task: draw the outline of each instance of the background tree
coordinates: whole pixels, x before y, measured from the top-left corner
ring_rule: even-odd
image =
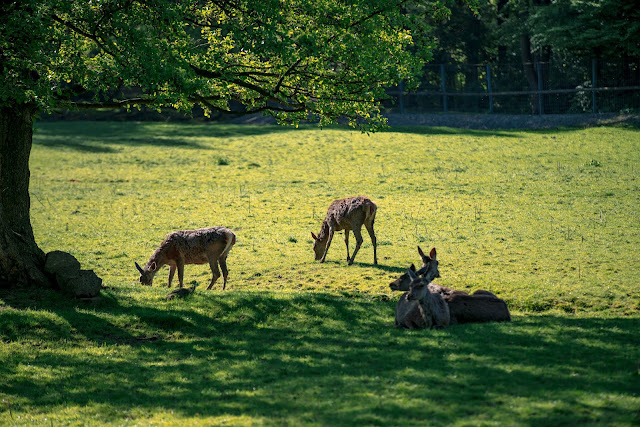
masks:
[[[208,1],[130,0],[69,1],[65,0],[22,0],[0,4],[0,284],[24,283],[43,285],[49,283],[43,273],[44,255],[35,242],[29,216],[29,158],[32,141],[32,127],[35,114],[59,107],[171,106],[187,111],[197,104],[208,114],[215,111],[229,112],[231,101],[242,105],[245,112],[268,112],[281,122],[296,123],[310,116],[324,126],[346,116],[351,125],[366,130],[375,130],[384,124],[378,105],[385,88],[401,81],[413,82],[431,51],[429,16],[445,16],[448,10],[438,1],[374,0],[214,0]],[[139,96],[124,98],[116,95],[121,88],[134,88]],[[74,101],[80,94],[92,94],[87,102]],[[405,13],[410,3],[414,13]]]
[[[640,12],[637,1],[631,0],[556,0],[543,7],[536,8],[528,19],[532,30],[532,49],[536,51],[546,46],[550,46],[554,51],[566,54],[580,55],[593,58],[617,58],[627,56],[640,56]]]

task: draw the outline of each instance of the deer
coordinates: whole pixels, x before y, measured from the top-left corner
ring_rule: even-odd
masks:
[[[211,290],[220,275],[220,268],[222,272],[223,282],[222,291],[226,288],[228,273],[226,260],[230,250],[236,242],[236,235],[229,229],[220,226],[191,230],[182,230],[169,233],[151,256],[143,269],[136,261],[135,265],[140,274],[139,282],[143,285],[151,286],[155,275],[164,264],[169,266],[168,288],[170,288],[177,268],[178,273],[179,287],[183,288],[184,265],[189,264],[200,264],[209,263],[212,273],[212,279],[207,289]]]
[[[476,323],[480,322],[503,321],[510,321],[511,319],[508,308],[505,302],[494,294],[485,290],[478,290],[470,295],[466,292],[453,289],[433,283],[429,283],[427,287],[430,292],[439,294],[448,305],[450,314],[450,324]],[[432,263],[429,256],[425,256],[421,249],[418,247],[419,253],[423,261],[423,267],[417,271],[412,263],[407,272],[403,274],[389,285],[392,290],[401,291],[409,291],[413,280],[408,272],[410,271],[417,275],[426,275],[427,268]],[[432,252],[431,256],[435,257],[435,252]]]
[[[430,275],[438,269],[439,264],[437,260],[437,253],[435,248],[432,248],[429,255],[425,255],[419,245],[417,248],[423,263],[421,268],[417,271],[415,265],[411,264],[408,270],[412,271],[419,276],[425,276]],[[389,284],[390,289],[396,291],[401,291],[405,292],[408,291],[412,280],[408,271]],[[453,289],[447,288],[433,283],[429,283],[430,292],[444,293],[453,292]],[[440,277],[438,272],[432,277]]]
[[[452,324],[495,322],[510,321],[511,319],[510,313],[506,302],[489,291],[479,290],[470,295],[463,292],[455,292],[450,296],[446,300],[450,310]]]
[[[409,291],[404,293],[399,300],[396,307],[395,326],[407,329],[429,329],[433,328],[438,329],[446,327],[450,324],[450,315],[448,305],[440,294],[430,292],[428,286],[435,277],[439,277],[439,273],[436,266],[434,270],[422,277],[418,275],[410,269],[406,272],[411,280]]]
[[[321,230],[317,236],[311,231],[311,235],[314,241],[313,248],[315,255],[315,260],[324,263],[335,232],[344,230],[348,265],[352,265],[359,250],[363,242],[361,231],[362,226],[364,225],[369,234],[372,242],[374,255],[374,265],[377,265],[377,243],[374,229],[374,225],[377,208],[376,204],[368,198],[363,196],[335,200],[330,204],[326,216],[321,225]],[[349,254],[349,231],[352,231],[356,240],[356,245],[352,255]]]

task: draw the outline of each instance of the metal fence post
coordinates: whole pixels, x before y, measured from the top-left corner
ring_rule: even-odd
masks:
[[[489,94],[489,111],[492,115],[493,111],[493,100],[492,91],[491,76],[491,72],[490,65],[486,63],[487,83],[487,90]]]
[[[444,64],[440,64],[441,78],[441,84],[442,96],[443,112],[447,113],[448,111],[447,101],[446,88],[446,77]]]
[[[537,75],[538,99],[539,114],[542,115],[544,114],[543,107],[543,101],[542,88],[543,90],[542,77],[541,64],[542,63],[538,62],[536,63]]]
[[[592,58],[592,65],[591,63],[592,73],[591,91],[592,97],[592,111],[595,115],[598,112],[596,100],[597,77],[597,60],[594,58]]]

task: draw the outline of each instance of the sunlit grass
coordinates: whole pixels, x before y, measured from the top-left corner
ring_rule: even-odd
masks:
[[[640,299],[637,249],[640,245],[640,131],[622,128],[563,129],[551,131],[466,131],[416,128],[371,135],[336,129],[122,123],[79,123],[38,123],[31,158],[31,215],[37,242],[46,251],[67,250],[104,279],[101,303],[76,302],[50,291],[0,292],[0,425],[220,425],[566,425],[589,424],[639,425]],[[506,300],[513,314],[513,322],[455,326],[439,331],[401,331],[393,328],[394,295],[387,284],[417,258],[416,245],[438,248],[442,284],[460,289],[488,289]],[[194,296],[166,302],[166,268],[158,275],[152,288],[139,286],[133,261],[144,262],[169,231],[222,224],[235,230],[239,240],[229,256],[229,291],[204,290],[211,277],[207,266],[186,266],[185,282],[199,284]],[[331,200],[358,194],[369,195],[378,205],[377,225],[379,266],[375,266],[368,236],[353,266],[347,266],[342,235],[336,236],[325,264],[314,263],[310,231],[316,232]]]
[[[639,310],[636,288],[640,277],[636,247],[640,247],[640,189],[640,134],[634,129],[602,128],[528,132],[454,131],[447,129],[413,129],[370,135],[350,131],[261,127],[116,123],[41,123],[36,132],[32,160],[32,217],[38,242],[44,250],[63,249],[75,254],[85,266],[95,269],[108,286],[134,285],[138,276],[132,262],[144,263],[168,231],[224,224],[236,231],[239,239],[229,259],[231,288],[289,291],[350,291],[391,295],[386,285],[400,270],[417,261],[416,245],[436,246],[441,260],[442,284],[462,289],[486,288],[503,296],[514,310],[542,311],[554,308],[572,312],[597,310],[631,315]],[[346,251],[341,236],[335,237],[326,264],[313,263],[310,232],[317,232],[329,204],[333,199],[360,194],[368,195],[379,205],[376,222],[381,268],[372,267],[372,248],[367,236],[353,268],[345,268]],[[185,279],[205,285],[210,274],[206,266],[187,266]],[[167,283],[164,271],[155,282]]]

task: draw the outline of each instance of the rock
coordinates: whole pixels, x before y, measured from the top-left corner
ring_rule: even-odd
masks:
[[[93,270],[80,270],[77,276],[72,278],[65,278],[64,283],[59,283],[60,287],[67,292],[79,298],[93,298],[99,296],[102,285],[102,279],[97,276]]]
[[[54,251],[47,254],[45,262],[45,272],[53,278],[62,290],[78,298],[93,298],[98,297],[102,288],[102,279],[97,276],[93,270],[81,270],[80,264],[74,256],[68,253],[60,251]]]
[[[61,251],[53,251],[46,254],[45,267],[45,272],[53,277],[60,272],[66,271],[67,272],[79,272],[81,268],[80,264],[74,256],[68,253]]]
[[[183,298],[187,296],[192,294],[195,290],[195,285],[189,288],[179,288],[174,290],[167,295],[165,299],[168,301],[173,299],[176,298]]]

